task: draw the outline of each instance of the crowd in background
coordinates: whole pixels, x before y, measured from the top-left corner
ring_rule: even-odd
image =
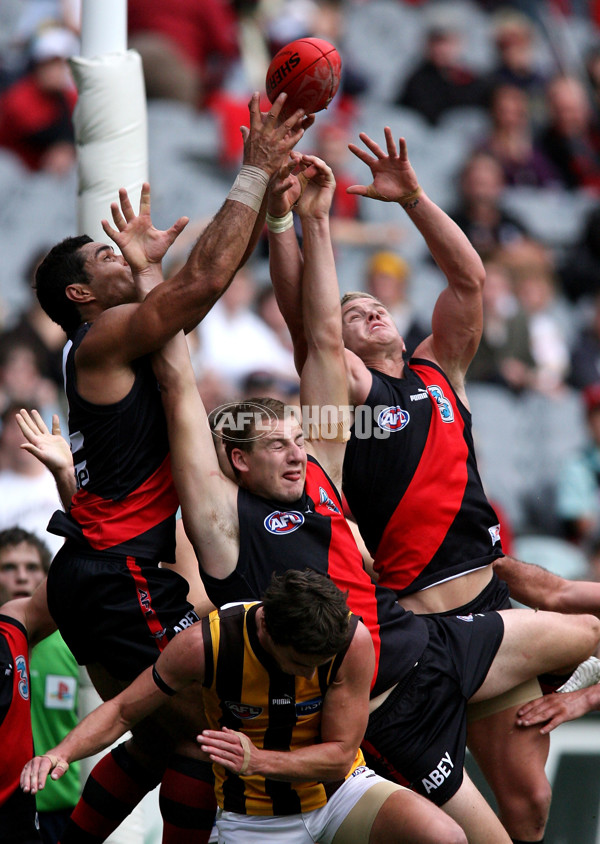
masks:
[[[420,0],[128,0],[129,44],[142,55],[148,99],[150,168],[155,224],[166,227],[182,213],[193,219],[164,268],[170,273],[185,257],[193,238],[221,203],[241,152],[240,124],[246,121],[249,92],[263,89],[271,55],[292,38],[315,35],[332,41],[343,56],[341,91],[300,144],[325,158],[335,171],[337,187],[331,222],[342,290],[368,289],[390,309],[411,353],[429,330],[428,319],[443,279],[399,208],[366,203],[344,191],[367,177],[346,146],[364,130],[381,142],[384,124],[407,138],[409,155],[425,189],[464,229],[486,264],[483,340],[470,370],[468,386],[484,482],[515,542],[535,534],[550,536],[581,560],[580,575],[594,577],[600,530],[600,2],[577,0]],[[38,408],[46,419],[65,412],[61,370],[62,331],[44,316],[30,288],[35,266],[51,243],[76,231],[76,151],[72,117],[77,97],[66,60],[78,51],[80,4],[75,0],[4,1],[0,15],[0,189],[5,200],[0,215],[3,262],[0,268],[0,491],[0,528],[19,523],[33,531],[58,504],[43,467],[18,447],[19,435],[11,422],[16,407]],[[293,364],[290,339],[268,283],[268,255],[265,237],[252,260],[189,340],[198,383],[208,410],[236,395],[267,395],[297,402],[298,381]]]

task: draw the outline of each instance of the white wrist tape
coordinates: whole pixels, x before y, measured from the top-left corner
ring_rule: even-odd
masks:
[[[227,198],[244,204],[258,212],[260,209],[269,180],[268,174],[259,168],[251,165],[243,165],[235,180]]]
[[[275,217],[268,213],[266,215],[266,222],[268,230],[272,232],[278,233],[286,231],[294,226],[293,214],[291,210],[283,217]]]

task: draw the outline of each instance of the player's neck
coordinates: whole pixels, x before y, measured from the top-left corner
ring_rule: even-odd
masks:
[[[401,352],[390,352],[373,356],[367,356],[362,359],[367,367],[374,369],[382,373],[396,378],[400,378],[404,377],[404,360]]]

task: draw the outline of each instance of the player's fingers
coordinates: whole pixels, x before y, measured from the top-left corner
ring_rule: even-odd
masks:
[[[32,411],[32,416],[35,423],[40,431],[45,434],[49,433],[48,427],[42,417],[38,410],[34,408]],[[53,426],[54,424],[54,418],[58,419],[58,415],[54,414],[53,417]],[[59,426],[59,434],[60,432],[60,424]]]
[[[346,193],[356,195],[363,196],[367,196],[367,187],[362,185],[354,185],[350,186],[346,189]]]
[[[119,197],[121,216],[121,220],[129,221],[135,217],[135,216],[127,190],[124,188],[119,189]],[[113,218],[118,226],[119,225],[113,209],[113,205],[111,203],[111,209],[113,214]]]
[[[281,92],[271,105],[270,109],[265,118],[272,120],[272,121],[275,126],[278,122],[280,114],[287,98],[287,94],[285,92]]]
[[[102,227],[104,231],[112,240],[116,241],[119,236],[119,232],[111,227],[107,220],[103,219],[101,222]]]
[[[180,217],[170,228],[167,233],[172,243],[176,238],[177,238],[189,223],[189,217]]]
[[[376,159],[367,152],[361,148],[352,143],[348,144],[348,148],[353,154],[370,167],[376,162]]]
[[[392,159],[396,158],[398,154],[397,151],[396,146],[392,132],[390,128],[386,126],[384,130],[386,145],[388,156]]]
[[[151,203],[150,186],[148,182],[143,182],[141,190],[140,198],[139,215],[149,215],[151,210]],[[134,216],[132,213],[132,217]]]
[[[386,157],[382,149],[379,144],[364,132],[360,132],[359,137],[364,144],[379,158]]]
[[[406,141],[404,137],[399,137],[399,157],[401,161],[407,161],[408,159],[407,146]]]

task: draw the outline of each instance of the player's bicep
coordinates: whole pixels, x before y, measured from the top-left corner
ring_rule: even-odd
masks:
[[[363,624],[359,622],[351,644],[341,665],[335,682],[329,687],[324,701],[321,734],[322,740],[339,742],[352,750],[358,747],[365,733],[369,711],[369,695],[375,667],[375,653],[370,633]]]

